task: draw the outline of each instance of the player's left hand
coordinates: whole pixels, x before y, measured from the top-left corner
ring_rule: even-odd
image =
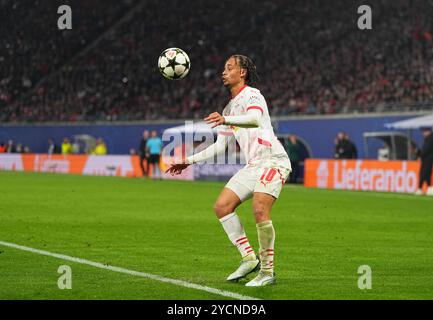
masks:
[[[210,128],[214,128],[225,123],[225,118],[217,112],[213,112],[205,118],[204,119],[208,125],[214,123],[214,125]]]

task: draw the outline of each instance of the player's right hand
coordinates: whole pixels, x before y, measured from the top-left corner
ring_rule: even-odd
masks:
[[[168,172],[173,176],[176,175],[181,174],[183,170],[187,168],[189,165],[190,164],[183,163],[179,163],[177,164],[172,164],[170,168],[165,171],[165,173],[169,173]]]
[[[207,124],[215,124],[210,128],[214,128],[225,123],[225,119],[224,116],[223,116],[217,112],[213,112],[205,118],[204,119]]]

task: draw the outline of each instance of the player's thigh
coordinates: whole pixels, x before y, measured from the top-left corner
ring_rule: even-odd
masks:
[[[214,205],[214,210],[216,214],[219,219],[235,211],[236,208],[241,204],[241,200],[235,192],[228,188],[223,188],[223,189],[219,195]]]
[[[233,191],[238,197],[242,202],[252,197],[257,179],[257,170],[250,167],[246,166],[238,171],[228,182],[225,187]]]

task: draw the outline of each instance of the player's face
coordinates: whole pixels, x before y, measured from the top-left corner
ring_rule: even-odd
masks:
[[[245,70],[241,69],[239,65],[234,57],[232,57],[226,61],[223,73],[222,74],[222,78],[223,84],[227,87],[231,87],[237,84],[242,81],[244,81],[245,74]]]

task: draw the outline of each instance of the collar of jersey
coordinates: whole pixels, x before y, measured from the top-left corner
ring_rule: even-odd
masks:
[[[245,84],[234,97],[231,98],[231,100],[233,100],[237,97],[238,97],[241,92],[247,87],[249,86],[246,84]]]

